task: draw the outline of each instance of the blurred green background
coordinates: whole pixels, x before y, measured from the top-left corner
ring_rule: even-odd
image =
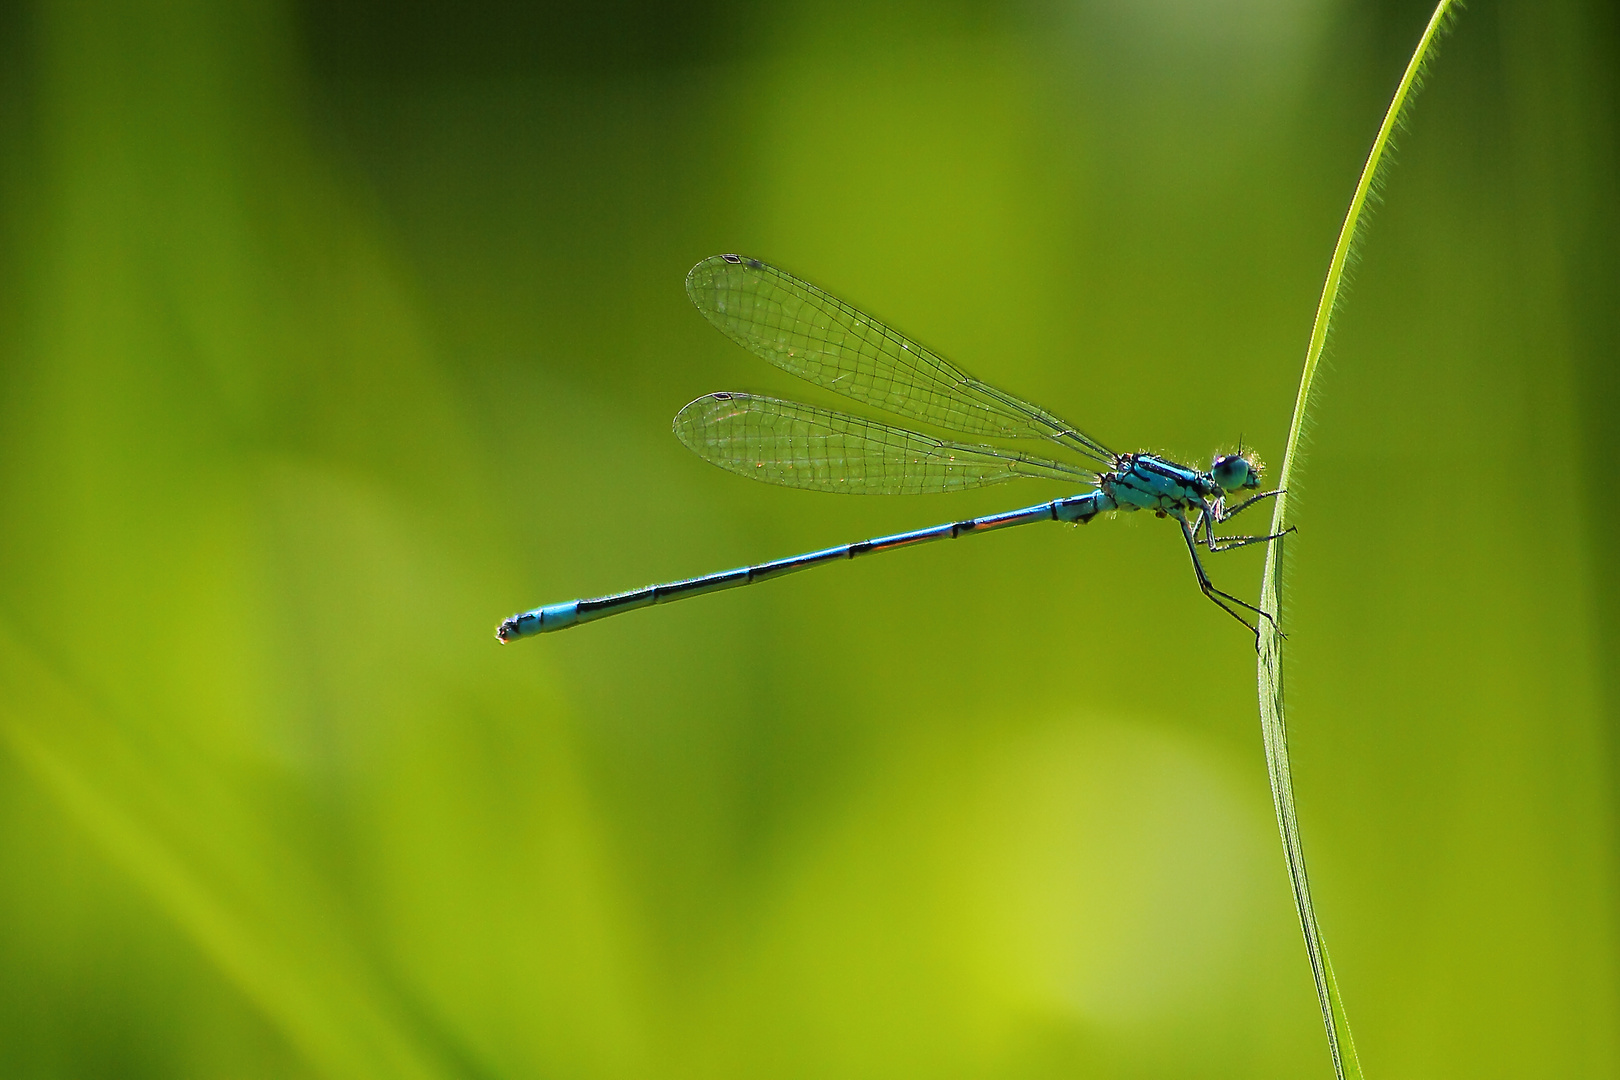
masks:
[[[1269,804],[1248,639],[1196,591],[1178,536],[1152,518],[1028,530],[871,560],[501,648],[491,630],[509,612],[1037,501],[1060,488],[862,500],[750,485],[692,458],[668,432],[680,405],[716,388],[815,396],[715,334],[682,295],[687,267],[722,250],[764,256],[888,319],[988,379],[1077,420],[1108,444],[1201,460],[1241,439],[1278,461],[1318,289],[1358,168],[1429,6],[1405,0],[1170,0],[385,4],[109,0],[0,6],[0,1076],[29,1077],[1293,1077],[1331,1074]],[[1617,573],[1617,16],[1599,0],[1476,2],[1443,49],[1404,141],[1336,336],[1310,438],[1291,577],[1289,683],[1299,803],[1322,918],[1371,1077],[1609,1077],[1618,1073],[1614,741],[1620,729],[1620,577]],[[1218,582],[1253,597],[1259,553],[1217,559]]]

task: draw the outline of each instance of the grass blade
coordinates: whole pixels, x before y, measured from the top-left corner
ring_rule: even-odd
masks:
[[[1300,923],[1306,944],[1336,1076],[1341,1080],[1363,1076],[1333,970],[1314,910],[1294,803],[1285,720],[1282,642],[1271,620],[1260,621],[1258,691],[1262,731],[1275,810]],[[1392,99],[1366,161],[1338,238],[1317,309],[1277,486],[1285,491],[1275,501],[1271,532],[1281,532],[1288,527],[1289,495],[1300,456],[1300,441],[1316,375],[1347,273],[1377,198],[1389,149],[1421,84],[1426,67],[1460,0],[1439,0]],[[1260,606],[1275,619],[1280,618],[1282,588],[1280,578],[1286,539],[1268,546],[1260,595]]]

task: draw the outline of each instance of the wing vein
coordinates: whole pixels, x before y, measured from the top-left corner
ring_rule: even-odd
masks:
[[[1091,483],[1097,474],[1071,463],[1045,459],[999,447],[950,442],[863,418],[798,403],[747,394],[717,393],[698,398],[680,411],[673,424],[677,437],[701,458],[740,475],[787,487],[862,494],[910,494],[955,491],[1003,482],[1019,476]]]
[[[951,431],[997,439],[1042,438],[1057,442],[1105,467],[1112,464],[1115,454],[1079,429],[1043,409],[974,378],[954,364],[861,311],[790,274],[755,259],[723,254],[701,261],[687,276],[687,291],[695,306],[723,333],[768,362],[810,382],[876,408]]]

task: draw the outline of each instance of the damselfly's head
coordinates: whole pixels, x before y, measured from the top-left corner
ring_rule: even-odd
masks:
[[[1225,492],[1259,488],[1261,481],[1262,465],[1256,454],[1240,452],[1236,454],[1217,455],[1213,460],[1209,474]]]

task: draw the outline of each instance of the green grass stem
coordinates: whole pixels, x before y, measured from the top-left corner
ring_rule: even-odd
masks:
[[[1316,313],[1277,485],[1285,492],[1275,500],[1271,532],[1281,532],[1289,526],[1289,490],[1301,458],[1301,435],[1310,404],[1316,375],[1340,300],[1343,284],[1369,220],[1371,205],[1376,202],[1394,138],[1421,84],[1426,67],[1460,0],[1439,0],[1388,107],[1370,151],[1339,234]],[[1336,1076],[1341,1080],[1363,1076],[1340,993],[1313,906],[1295,808],[1285,720],[1282,641],[1272,622],[1262,619],[1258,663],[1258,691],[1263,737],[1274,804],[1297,910],[1310,961]],[[1274,619],[1280,619],[1282,589],[1280,579],[1285,540],[1280,540],[1268,547],[1261,588],[1260,606]]]

